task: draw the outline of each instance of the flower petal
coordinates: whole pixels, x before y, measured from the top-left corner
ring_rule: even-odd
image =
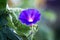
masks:
[[[20,15],[19,16],[19,20],[23,23],[27,25],[34,24],[39,20],[40,20],[40,14],[38,10],[34,9],[28,9],[23,11],[22,11]]]

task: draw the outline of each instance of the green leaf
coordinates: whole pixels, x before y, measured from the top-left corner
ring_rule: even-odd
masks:
[[[6,9],[6,6],[7,0],[0,0],[0,9]]]
[[[11,23],[9,16],[10,12],[5,10],[4,8],[4,10],[0,10],[0,14],[1,12],[0,17],[0,29],[1,27],[0,31],[3,31],[0,33],[1,35],[0,36],[0,40],[4,40],[8,38],[9,39],[15,40],[16,39],[17,40],[18,40],[17,35],[12,31],[11,31],[9,27],[11,27],[7,24],[10,23]],[[7,37],[7,38],[4,37],[8,36]],[[9,19],[8,20],[8,18],[9,18]],[[12,25],[12,27],[13,27],[13,26]],[[7,29],[7,27],[8,27],[8,28]],[[14,39],[13,39],[13,38],[14,38]]]
[[[8,38],[12,40],[18,40],[18,39],[15,33],[8,28],[9,27],[4,27],[2,31],[3,31]]]
[[[16,18],[17,15],[13,13],[11,14],[12,18],[12,22],[13,22],[15,27],[17,28],[15,29],[18,34],[20,35],[24,35],[24,33],[27,33],[30,29],[30,27],[23,24],[17,19]]]
[[[0,26],[6,25],[8,21],[7,18],[9,16],[8,12],[6,12],[5,8],[4,10],[0,10]]]

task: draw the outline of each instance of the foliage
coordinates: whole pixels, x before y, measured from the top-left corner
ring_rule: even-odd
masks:
[[[9,12],[9,11],[6,10],[0,10],[0,35],[1,37],[0,38],[1,38],[1,40],[3,40],[4,39],[4,40],[8,38],[8,39],[11,39],[11,40],[18,40],[18,39],[21,39],[19,37],[21,37],[25,39],[26,38],[26,35],[25,35],[31,29],[27,26],[20,23],[20,21],[19,21],[15,18],[14,14]],[[15,29],[16,33],[14,32]],[[13,18],[11,19],[11,17]],[[4,34],[5,36],[3,36]],[[3,37],[2,39],[1,37]],[[12,15],[10,16],[10,15]],[[17,36],[17,35],[19,35]],[[20,36],[18,37],[18,36]],[[5,34],[6,34],[6,35]],[[6,38],[5,37],[6,37]],[[5,39],[4,38],[5,38]]]
[[[7,0],[0,0],[0,9],[5,9],[6,8]]]

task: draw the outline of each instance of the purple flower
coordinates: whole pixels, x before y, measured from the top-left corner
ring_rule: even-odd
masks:
[[[35,24],[36,22],[40,20],[40,15],[41,15],[38,10],[34,9],[28,9],[24,10],[20,13],[19,18],[19,20],[23,23],[27,25]]]

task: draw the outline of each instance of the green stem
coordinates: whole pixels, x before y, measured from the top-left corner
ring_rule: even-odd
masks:
[[[28,40],[33,40],[34,38],[34,36],[37,31],[36,27],[37,29],[37,26],[32,25],[29,36],[28,35]]]
[[[33,40],[34,32],[34,30],[33,25],[32,25],[30,34],[28,38],[28,40]]]
[[[31,32],[32,32],[31,36],[31,40],[33,40],[34,33],[33,24],[32,26],[31,30],[32,28]]]

